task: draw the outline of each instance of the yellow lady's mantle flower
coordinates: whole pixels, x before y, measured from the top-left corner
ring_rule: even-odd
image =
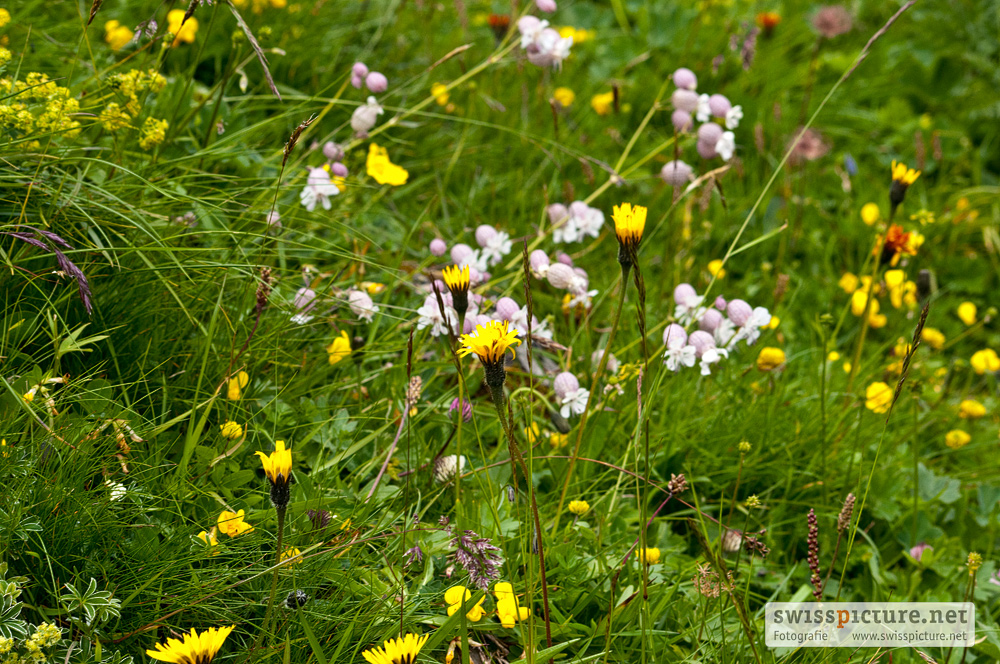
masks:
[[[520,606],[514,592],[511,584],[507,582],[500,582],[495,584],[494,589],[494,593],[496,598],[497,612],[498,617],[505,628],[513,628],[517,621],[525,621],[531,614],[531,609]]]
[[[126,45],[133,39],[134,35],[133,31],[116,20],[110,20],[105,23],[105,42],[110,46],[111,50],[116,52]]]
[[[972,367],[976,374],[982,375],[988,372],[991,373],[1000,370],[1000,358],[994,350],[990,349],[985,349],[975,352],[970,361]]]
[[[110,102],[107,106],[99,115],[99,121],[102,127],[108,131],[115,131],[126,128],[131,127],[131,117],[117,102]]]
[[[243,430],[240,424],[233,421],[227,421],[220,426],[221,434],[223,438],[232,440],[241,437],[243,434]]]
[[[607,92],[594,95],[591,100],[591,106],[595,112],[602,116],[610,114],[613,107],[614,99],[614,92]]]
[[[619,244],[618,262],[624,267],[629,266],[635,262],[637,249],[642,239],[647,216],[647,208],[642,206],[633,206],[629,203],[625,202],[618,206],[614,206],[612,217],[615,224],[615,231]]]
[[[893,398],[893,391],[885,382],[874,382],[867,387],[866,392],[866,407],[876,413],[882,414],[888,412]]]
[[[509,349],[514,354],[512,347],[521,343],[517,336],[517,330],[509,327],[508,321],[491,321],[484,325],[477,325],[473,333],[460,335],[458,355],[463,357],[474,353],[484,365],[502,365],[504,356]]]
[[[447,611],[448,616],[452,616],[461,608],[463,604],[471,600],[472,596],[471,592],[463,586],[458,585],[450,588],[445,592],[444,599],[448,606]],[[481,607],[485,599],[485,593],[474,606],[467,612],[466,616],[469,621],[478,622],[485,614],[485,610]]]
[[[653,547],[650,548],[640,549],[636,551],[637,556],[639,561],[649,565],[659,564],[661,557],[661,552],[659,548]]]
[[[965,399],[959,405],[959,417],[965,419],[978,419],[985,416],[987,412],[985,406],[977,400]]]
[[[340,336],[335,338],[333,342],[325,348],[328,354],[328,360],[330,365],[334,365],[351,355],[351,341],[346,331],[342,330]]]
[[[220,531],[226,534],[230,537],[234,537],[254,530],[253,526],[244,521],[244,510],[240,509],[235,513],[224,509],[220,514],[217,520],[217,525]]]
[[[198,21],[193,16],[184,21],[185,10],[181,9],[174,9],[167,14],[168,27],[167,31],[175,35],[171,46],[175,47],[182,43],[193,43],[198,29]]]
[[[139,146],[144,150],[149,150],[153,147],[162,143],[166,137],[166,131],[169,126],[169,122],[165,120],[158,120],[152,117],[148,117],[143,124]]]
[[[362,652],[363,657],[371,664],[415,664],[418,653],[431,635],[427,634],[420,636],[410,633],[401,638],[387,640],[381,648],[377,647],[371,648]]]
[[[146,651],[147,655],[154,659],[175,664],[209,664],[223,645],[226,639],[236,626],[232,625],[227,627],[215,628],[210,628],[199,634],[193,628],[190,633],[184,635],[183,641],[175,638],[169,638],[166,643],[156,645],[155,649]]]
[[[774,347],[765,347],[761,349],[756,362],[757,368],[762,371],[771,371],[779,367],[785,363],[786,359],[786,355],[782,349]]]
[[[971,436],[965,431],[959,429],[955,429],[946,433],[945,438],[945,442],[948,447],[952,449],[958,449],[968,444],[971,440]]]
[[[572,89],[565,87],[558,87],[553,92],[553,98],[561,107],[566,108],[572,105],[575,100],[575,94]]]
[[[388,184],[394,186],[400,186],[407,182],[409,174],[405,169],[391,162],[386,149],[371,142],[366,163],[367,174],[380,184]]]
[[[590,510],[590,506],[587,501],[579,500],[572,500],[569,504],[568,508],[571,513],[578,516],[581,516]]]
[[[241,397],[241,390],[247,386],[249,382],[249,375],[244,371],[239,371],[236,375],[229,379],[227,387],[227,399],[232,400],[239,400]]]
[[[974,303],[966,301],[960,304],[957,310],[957,315],[966,326],[970,326],[976,323],[977,319],[977,308]]]

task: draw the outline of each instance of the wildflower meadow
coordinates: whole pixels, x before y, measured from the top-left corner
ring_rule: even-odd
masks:
[[[373,664],[908,662],[1000,662],[1000,319],[1000,4],[995,0],[854,0],[832,5],[798,0],[5,0],[0,16],[0,664],[266,663]],[[905,642],[820,648],[804,641],[771,643],[769,605],[779,601],[821,611],[848,602],[952,603],[974,609],[973,628],[960,644]]]

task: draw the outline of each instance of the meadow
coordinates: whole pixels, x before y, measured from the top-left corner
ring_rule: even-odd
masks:
[[[0,10],[0,664],[174,662],[444,664],[735,662],[1000,662],[1000,461],[998,288],[1000,284],[1000,4],[995,0],[817,3],[794,0],[204,0],[152,2],[14,0]],[[809,648],[766,646],[764,606],[770,602],[974,602],[976,639],[971,647]]]

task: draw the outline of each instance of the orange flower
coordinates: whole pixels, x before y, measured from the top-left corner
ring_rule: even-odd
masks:
[[[763,29],[768,34],[781,22],[782,18],[777,12],[770,11],[766,12],[757,13],[756,20],[757,25]]]
[[[881,262],[895,266],[898,262],[901,255],[916,255],[917,251],[917,244],[913,233],[904,231],[902,226],[897,224],[893,224],[888,228],[881,251]]]

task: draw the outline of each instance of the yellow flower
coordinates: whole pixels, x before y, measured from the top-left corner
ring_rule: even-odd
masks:
[[[472,593],[463,586],[458,585],[452,587],[445,591],[444,600],[448,606],[447,611],[448,616],[451,616],[458,612],[464,603],[472,599]],[[481,607],[485,599],[485,593],[479,600],[466,614],[467,619],[473,622],[478,622],[485,614],[485,610]]]
[[[210,532],[202,531],[196,536],[204,542],[206,546],[213,547],[218,546],[217,532],[216,528],[213,527]]]
[[[289,480],[292,467],[292,459],[291,450],[286,448],[283,440],[277,440],[275,443],[275,451],[268,455],[264,452],[258,451],[255,453],[261,460],[263,468],[267,476],[271,483],[276,485],[287,484]]]
[[[971,436],[965,431],[959,429],[955,429],[946,433],[945,438],[945,442],[948,447],[952,449],[958,449],[968,444],[971,440]]]
[[[550,445],[554,448],[558,448],[564,446],[568,441],[568,435],[556,432],[555,432],[550,435],[549,439]]]
[[[133,31],[116,20],[110,20],[105,23],[105,42],[110,46],[111,50],[116,52],[126,45],[133,39],[134,35]]]
[[[839,280],[838,285],[846,292],[850,294],[854,293],[857,289],[860,282],[857,276],[847,271]]]
[[[476,329],[472,334],[462,334],[459,341],[460,347],[457,354],[461,357],[474,353],[484,365],[491,365],[502,364],[504,356],[509,349],[513,355],[512,345],[520,345],[521,341],[517,337],[517,330],[512,328],[508,329],[508,321],[489,321],[485,326],[477,324]]]
[[[537,422],[532,422],[530,426],[526,427],[524,431],[527,440],[529,444],[535,443],[540,432]]]
[[[4,8],[0,8],[0,28],[5,26],[11,21],[11,16],[8,10]]]
[[[654,565],[659,563],[661,558],[661,553],[659,548],[652,547],[652,548],[639,549],[636,553],[640,562],[643,562],[649,565]]]
[[[193,627],[189,634],[185,634],[183,639],[169,638],[166,643],[156,645],[155,649],[146,650],[146,654],[154,659],[175,664],[209,664],[213,659],[235,626],[216,628],[210,628],[199,634]]]
[[[921,172],[907,167],[904,163],[897,163],[894,159],[891,168],[893,182],[897,182],[908,187],[916,181]]]
[[[443,273],[443,277],[445,284],[452,293],[456,291],[468,291],[470,283],[470,265],[465,265],[461,267],[457,266],[449,266],[444,268]]]
[[[328,360],[330,365],[334,365],[351,355],[351,341],[346,331],[342,330],[340,336],[335,338],[331,344],[326,347],[328,355]]]
[[[229,379],[227,387],[227,400],[239,400],[241,397],[241,390],[247,386],[249,382],[249,375],[244,371],[239,371],[236,375]]]
[[[781,322],[779,317],[772,315],[770,323],[763,328],[765,329],[777,329]]]
[[[774,347],[765,347],[760,350],[756,363],[759,371],[771,371],[779,367],[785,363],[786,359],[786,355],[782,349]]]
[[[575,100],[575,95],[574,91],[566,87],[559,87],[554,90],[553,94],[553,98],[561,107],[566,108],[572,105]]]
[[[419,636],[410,633],[400,638],[386,640],[381,648],[374,647],[362,652],[363,657],[371,664],[415,664],[418,653],[426,642],[430,635]]]
[[[571,513],[578,516],[582,516],[589,511],[590,507],[588,501],[578,500],[574,500],[569,503],[568,508]]]
[[[115,131],[126,128],[131,126],[131,116],[115,102],[111,102],[99,115],[99,121],[104,129],[108,131]]]
[[[361,283],[361,287],[370,295],[376,295],[381,293],[385,291],[385,285],[378,282],[365,281]]]
[[[709,273],[714,277],[720,279],[726,275],[726,271],[723,267],[723,259],[716,259],[709,262],[707,268]]]
[[[179,9],[174,9],[169,12],[167,16],[168,26],[168,31],[174,35],[172,46],[176,47],[181,43],[193,43],[198,29],[198,21],[193,16],[184,21],[185,10]]]
[[[594,95],[591,100],[591,105],[594,111],[603,116],[611,113],[614,101],[614,92],[607,92]]]
[[[393,186],[400,186],[407,182],[409,174],[405,169],[391,162],[386,149],[371,142],[366,163],[367,174],[380,184],[389,184]]]
[[[431,87],[431,95],[435,97],[436,103],[440,106],[446,106],[449,101],[449,92],[447,84],[436,82]]]
[[[620,245],[619,262],[626,265],[625,261],[631,262],[635,261],[635,252],[641,242],[647,217],[647,208],[642,206],[633,206],[629,203],[625,202],[618,206],[614,206],[612,216],[615,226],[615,233]]]
[[[966,399],[959,404],[959,417],[965,419],[978,419],[986,415],[986,409],[984,405],[976,400]]]
[[[871,226],[880,220],[880,211],[878,205],[872,201],[864,205],[861,210],[861,216],[862,220],[865,224]]]
[[[240,424],[230,420],[220,425],[221,434],[223,438],[232,440],[241,437],[243,434],[243,430]]]
[[[144,150],[148,150],[164,141],[166,136],[166,131],[169,126],[169,122],[165,120],[158,120],[152,117],[148,117],[143,124],[139,146]]]
[[[291,564],[300,564],[304,563],[304,559],[301,556],[301,551],[296,547],[289,547],[283,551],[280,557],[280,562],[283,562],[287,560],[292,560]]]
[[[893,390],[885,382],[874,382],[867,387],[866,392],[866,407],[874,412],[879,414],[888,412],[893,398]]]
[[[982,565],[983,561],[982,555],[973,551],[968,554],[966,563],[969,571],[969,575],[973,577]]]
[[[994,350],[990,349],[985,349],[975,352],[970,361],[973,368],[976,374],[982,375],[988,372],[992,373],[1000,370],[1000,358]]]
[[[0,455],[5,458],[9,457],[9,453],[7,449],[7,441],[4,439],[0,439]]]
[[[971,326],[977,322],[977,308],[974,303],[966,301],[960,304],[957,310],[957,314],[961,321],[967,326]]]
[[[925,328],[922,330],[921,337],[922,341],[935,350],[940,350],[944,346],[946,339],[943,333],[939,330],[935,328]]]
[[[562,38],[573,38],[574,44],[582,43],[593,39],[596,35],[596,30],[578,29],[571,26],[565,26],[558,29],[558,32]]]
[[[864,290],[857,290],[852,294],[851,305],[852,314],[859,317],[863,315],[868,299],[868,293]],[[878,313],[878,301],[873,298],[870,307],[870,312]]]
[[[835,361],[839,360],[841,356],[839,352],[835,351],[830,351],[827,357],[828,362],[829,361]]]
[[[513,628],[517,621],[525,621],[530,616],[531,612],[529,608],[521,607],[513,591],[512,585],[507,582],[500,582],[494,585],[494,592],[496,599],[497,613],[503,627],[508,628]]]
[[[244,521],[244,510],[242,508],[236,513],[224,509],[220,514],[217,520],[218,529],[230,537],[235,537],[241,534],[254,531],[254,527]]]

